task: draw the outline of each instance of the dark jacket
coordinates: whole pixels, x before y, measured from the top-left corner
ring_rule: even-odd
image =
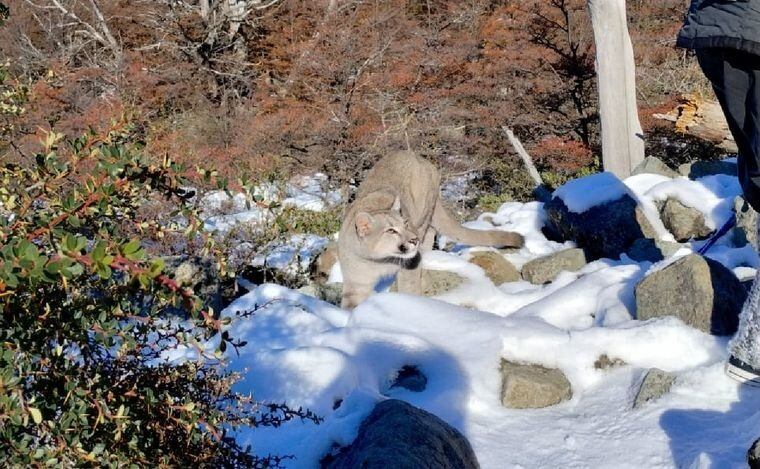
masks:
[[[692,0],[691,4],[686,16],[685,23],[677,36],[677,46],[686,48],[695,49],[716,47],[734,49],[760,55],[760,0]]]

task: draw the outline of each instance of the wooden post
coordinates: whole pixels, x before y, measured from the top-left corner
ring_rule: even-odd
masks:
[[[599,108],[601,123],[603,168],[621,178],[629,176],[631,172],[644,158],[644,142],[642,128],[638,117],[635,78],[635,65],[632,46],[627,26],[625,0],[588,0],[596,47],[596,62],[599,96]]]

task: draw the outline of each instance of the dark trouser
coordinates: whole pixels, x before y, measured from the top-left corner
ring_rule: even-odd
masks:
[[[716,95],[721,105],[738,148],[739,179],[746,199],[755,210],[760,212],[760,57],[744,52],[728,49],[709,48],[697,50],[697,57],[704,73],[711,82]],[[760,369],[760,269],[758,269],[755,281],[741,312],[739,328],[729,345],[731,355],[753,368]]]
[[[710,81],[727,119],[729,127],[738,147],[738,159],[739,179],[746,199],[756,211],[760,211],[760,57],[749,53],[732,49],[707,48],[696,50],[697,59],[705,75]]]

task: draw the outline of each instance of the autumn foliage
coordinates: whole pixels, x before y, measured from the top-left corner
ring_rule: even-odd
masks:
[[[76,34],[49,26],[43,13],[22,0],[10,0],[11,18],[0,35],[0,50],[11,59],[11,71],[31,84],[26,126],[18,129],[22,148],[52,128],[68,134],[101,127],[126,113],[142,123],[142,135],[152,154],[164,154],[191,165],[209,161],[231,176],[244,171],[261,176],[320,169],[344,181],[361,177],[362,171],[389,149],[411,147],[455,173],[489,167],[495,160],[506,161],[518,173],[522,168],[498,127],[509,124],[545,170],[570,172],[595,164],[598,147],[593,41],[583,0],[475,0],[466,2],[446,0],[320,0],[314,1],[282,0],[271,8],[250,14],[233,35],[219,34],[209,39],[210,26],[202,21],[196,2],[125,0],[99,3],[114,35],[121,42],[118,55],[76,40]],[[674,48],[674,37],[682,15],[683,3],[672,0],[661,2],[629,2],[629,14],[637,61],[642,115],[688,89],[702,86],[692,60]],[[82,1],[80,18],[92,18]]]

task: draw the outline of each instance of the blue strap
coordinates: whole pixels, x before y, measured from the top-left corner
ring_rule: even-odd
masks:
[[[736,224],[736,215],[732,214],[729,219],[725,222],[717,232],[709,238],[709,239],[698,251],[699,255],[704,255],[710,248]]]

